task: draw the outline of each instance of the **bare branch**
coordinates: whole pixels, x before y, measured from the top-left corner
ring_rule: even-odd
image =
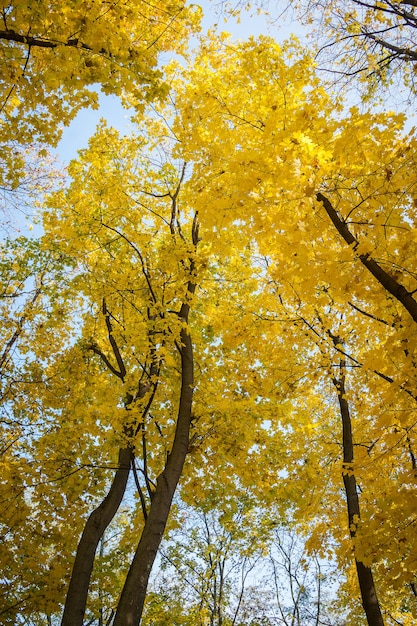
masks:
[[[132,457],[132,467],[135,484],[138,492],[141,504],[142,511],[145,522],[148,516],[145,498],[142,491],[140,484],[134,457],[133,459]]]
[[[378,37],[370,33],[365,33],[366,37],[367,37],[374,41],[382,47],[389,50],[394,53],[400,58],[406,58],[414,60],[412,61],[417,61],[417,52],[412,50],[409,48],[404,48],[397,46]]]
[[[120,375],[119,377],[124,380],[126,373],[126,369],[119,348],[115,339],[114,339],[111,321],[109,312],[107,308],[105,299],[103,297],[102,307],[102,311],[105,318],[107,328],[108,332],[108,337],[115,357],[119,367]]]
[[[363,310],[356,305],[349,301],[348,300],[348,304],[357,311],[362,314],[374,320],[382,323],[389,326],[388,322],[385,321],[385,320]]]
[[[121,372],[114,367],[111,363],[107,357],[98,346],[96,343],[93,342],[88,345],[89,350],[90,349],[101,358],[104,363],[113,374],[122,379],[123,379]]]

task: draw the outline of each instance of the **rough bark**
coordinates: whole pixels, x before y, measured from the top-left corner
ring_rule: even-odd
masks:
[[[344,361],[340,361],[340,374],[339,378],[333,380],[337,393],[343,429],[343,479],[347,503],[349,530],[352,541],[355,537],[357,523],[360,518],[360,507],[356,479],[352,469],[352,465],[354,458],[354,452],[351,420],[349,406],[346,397],[344,369],[345,365]],[[355,562],[363,606],[369,626],[384,626],[384,623],[379,603],[373,578],[372,570],[361,562],[355,557]]]
[[[130,448],[123,448],[119,452],[118,466],[108,493],[99,506],[90,514],[79,542],[73,568],[62,619],[61,626],[82,626],[84,618],[89,586],[97,547],[104,532],[118,510],[126,488],[132,456]]]

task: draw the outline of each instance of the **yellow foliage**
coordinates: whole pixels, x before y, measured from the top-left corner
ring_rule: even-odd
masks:
[[[171,66],[172,100],[136,117],[136,132],[127,138],[102,123],[79,158],[70,165],[68,186],[51,194],[43,209],[44,236],[26,259],[4,259],[3,284],[10,290],[13,280],[22,285],[38,254],[49,268],[38,301],[28,304],[20,347],[6,367],[5,404],[12,417],[5,464],[4,498],[11,506],[1,523],[17,523],[16,537],[35,529],[40,539],[31,552],[22,588],[32,584],[32,570],[37,558],[42,562],[42,589],[56,575],[65,580],[82,522],[107,486],[121,446],[129,445],[147,482],[142,497],[149,504],[174,441],[181,382],[180,346],[186,328],[193,338],[195,366],[194,406],[187,460],[181,483],[181,498],[209,505],[220,489],[227,518],[241,489],[262,508],[274,505],[284,519],[309,531],[309,547],[324,558],[335,555],[347,578],[346,589],[357,599],[357,589],[349,574],[353,556],[374,568],[384,606],[396,615],[415,576],[417,537],[415,519],[415,362],[416,324],[396,295],[386,289],[363,261],[371,259],[412,297],[416,290],[417,262],[414,212],[416,148],[415,134],[403,137],[399,117],[352,109],[343,120],[316,77],[312,59],[294,42],[280,46],[266,37],[238,44],[213,36],[206,37],[192,67]],[[108,548],[103,568],[109,572],[119,549],[125,562],[143,524],[140,495],[131,493],[120,536]],[[361,514],[350,529],[343,495],[343,475],[355,476],[360,489]],[[348,403],[353,434],[353,458],[343,462],[343,428],[338,400]],[[317,194],[324,195],[353,239],[346,243]],[[17,324],[6,300],[1,341],[6,345]],[[108,590],[113,580],[97,570],[92,587],[102,580]],[[65,571],[60,571],[52,555],[62,550]],[[335,393],[343,369],[347,391]],[[57,607],[66,591],[54,585]],[[11,578],[22,574],[21,568],[9,565]],[[18,544],[12,542],[5,549],[7,559]],[[112,592],[116,598],[122,581],[116,579]],[[190,307],[189,323],[182,312]]]
[[[139,108],[145,103],[166,95],[167,88],[158,65],[160,53],[168,51],[185,54],[190,34],[198,30],[201,10],[195,5],[186,6],[182,1],[162,0],[155,6],[141,0],[106,5],[101,2],[81,0],[71,3],[61,0],[52,2],[7,2],[2,5],[2,26],[0,30],[0,64],[2,79],[0,91],[1,113],[0,123],[1,167],[1,185],[14,184],[22,173],[13,154],[13,146],[40,141],[55,145],[60,136],[62,125],[68,125],[80,109],[85,107],[98,108],[97,85],[105,93],[120,96],[125,106]]]

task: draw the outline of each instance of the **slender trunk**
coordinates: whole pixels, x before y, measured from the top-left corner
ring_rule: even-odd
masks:
[[[141,619],[150,573],[162,539],[175,491],[179,481],[188,450],[189,440],[189,432],[192,416],[191,412],[194,380],[193,373],[193,355],[191,338],[187,329],[182,329],[180,345],[182,380],[180,398],[175,436],[172,448],[163,471],[158,478],[155,492],[153,496],[151,505],[135,555],[131,564],[119,602],[113,626],[138,626]],[[183,305],[181,317],[185,322],[188,318],[188,305]]]
[[[119,450],[118,468],[114,476],[109,492],[98,507],[90,514],[78,545],[65,605],[61,626],[82,626],[83,622],[93,564],[98,544],[104,532],[116,513],[124,495],[129,474],[132,455],[131,449],[125,448]]]
[[[320,620],[321,604],[321,569],[320,564],[317,558],[316,557],[317,572],[318,570],[317,581],[317,611],[315,623],[315,626],[319,626],[321,622]]]
[[[340,377],[337,379],[333,379],[337,392],[343,428],[343,479],[347,502],[349,529],[352,540],[355,538],[357,522],[360,518],[360,510],[356,479],[352,469],[352,465],[354,457],[352,430],[349,406],[346,398],[344,369],[345,365],[344,361],[340,361]],[[369,626],[384,626],[384,621],[382,616],[371,569],[358,560],[355,555],[355,562],[363,606]]]
[[[104,619],[103,598],[103,594],[101,585],[101,581],[99,584],[98,594],[99,596],[99,613],[98,626],[104,626]],[[100,543],[99,556],[101,560],[105,552],[104,551],[105,533],[103,531],[103,534],[100,540]]]
[[[224,581],[224,572],[225,556],[224,558],[220,556],[220,561],[218,565],[219,573],[219,582],[218,605],[218,625],[221,626],[223,625],[223,603]]]

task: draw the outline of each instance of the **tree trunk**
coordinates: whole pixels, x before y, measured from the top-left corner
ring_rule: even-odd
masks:
[[[138,626],[141,619],[150,573],[162,539],[175,491],[179,481],[189,446],[189,432],[192,416],[192,403],[194,379],[193,372],[193,354],[191,338],[187,329],[182,329],[180,345],[182,379],[180,399],[175,436],[172,449],[163,472],[159,475],[155,492],[152,499],[151,505],[137,549],[129,570],[119,603],[114,622],[114,626]],[[186,321],[188,317],[188,305],[183,305],[180,317]]]
[[[333,379],[337,392],[343,428],[343,479],[347,501],[349,530],[352,541],[355,537],[357,523],[360,518],[360,510],[356,479],[352,470],[352,465],[354,457],[353,450],[353,441],[351,421],[349,407],[346,397],[344,369],[345,365],[344,361],[340,361],[340,377],[337,379]],[[362,601],[367,620],[369,626],[384,626],[384,621],[382,616],[371,569],[358,560],[355,555],[355,561]]]
[[[118,509],[125,491],[130,469],[132,453],[128,447],[119,451],[118,467],[107,495],[101,503],[90,515],[85,525],[77,550],[66,600],[61,626],[82,626],[83,622],[93,564],[98,544],[105,530],[112,520]]]

